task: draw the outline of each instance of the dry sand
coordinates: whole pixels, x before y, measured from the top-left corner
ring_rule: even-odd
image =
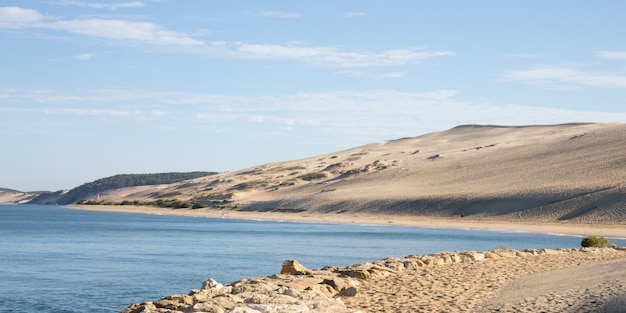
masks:
[[[453,217],[432,217],[393,215],[361,214],[357,213],[321,213],[309,212],[293,213],[271,212],[240,211],[221,209],[172,209],[152,207],[118,206],[86,206],[75,205],[70,207],[78,209],[147,214],[197,216],[223,218],[298,221],[337,223],[366,224],[443,228],[472,229],[495,230],[524,231],[542,233],[626,238],[626,225],[620,224],[577,223],[567,222],[558,223],[550,222],[536,223],[522,221],[484,218],[480,219]]]
[[[626,312],[626,307],[618,307],[626,292],[626,252],[607,249],[600,252],[576,252],[564,254],[546,254],[534,256],[505,258],[471,263],[458,263],[407,270],[378,280],[364,281],[359,288],[359,293],[354,297],[344,297],[344,302],[348,308],[358,309],[364,312]]]

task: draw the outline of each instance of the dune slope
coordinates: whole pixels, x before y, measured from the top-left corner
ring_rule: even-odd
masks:
[[[169,185],[120,189],[99,196],[114,201],[165,198],[196,199],[217,209],[271,212],[305,212],[387,214],[437,216],[459,216],[510,220],[626,223],[626,124],[564,124],[558,125],[513,127],[481,125],[466,125],[421,136],[375,143],[342,151],[299,160],[271,163],[251,168],[204,177]]]

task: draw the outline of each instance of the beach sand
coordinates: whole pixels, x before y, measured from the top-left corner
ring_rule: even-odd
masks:
[[[606,248],[600,249],[578,250],[566,253],[557,253],[551,250],[532,255],[496,258],[488,258],[475,262],[454,263],[405,269],[393,272],[386,276],[360,281],[356,297],[341,297],[347,309],[353,312],[626,312],[626,251]],[[626,237],[626,231],[623,226],[617,225],[539,223],[535,224],[509,221],[440,218],[409,216],[394,216],[294,213],[267,213],[204,209],[194,210],[123,206],[74,206],[80,209],[149,214],[164,214],[213,217],[276,220],[292,220],[316,222],[397,225],[410,226],[507,230],[569,234]]]
[[[622,224],[556,222],[536,222],[518,221],[511,219],[505,219],[446,217],[435,217],[408,215],[390,215],[347,213],[323,213],[307,212],[295,213],[273,212],[242,211],[223,209],[174,209],[151,207],[88,205],[74,205],[70,207],[77,209],[146,214],[197,216],[220,218],[298,221],[361,224],[404,226],[439,228],[446,228],[492,230],[523,231],[542,233],[626,238],[626,226]]]

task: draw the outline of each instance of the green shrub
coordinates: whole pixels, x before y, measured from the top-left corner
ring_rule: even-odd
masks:
[[[585,238],[584,238],[581,243],[582,248],[583,247],[605,247],[607,246],[609,242],[607,238],[601,237],[590,236]]]

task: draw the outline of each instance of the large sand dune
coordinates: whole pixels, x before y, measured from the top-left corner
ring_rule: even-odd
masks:
[[[568,221],[573,222],[626,223],[626,124],[565,124],[563,125],[511,127],[497,126],[466,125],[417,137],[380,142],[351,149],[305,159],[267,164],[252,168],[205,177],[170,185],[128,188],[101,194],[101,198],[115,201],[165,197],[196,198],[216,208],[249,211],[274,212],[348,213],[479,218],[550,222]]]

